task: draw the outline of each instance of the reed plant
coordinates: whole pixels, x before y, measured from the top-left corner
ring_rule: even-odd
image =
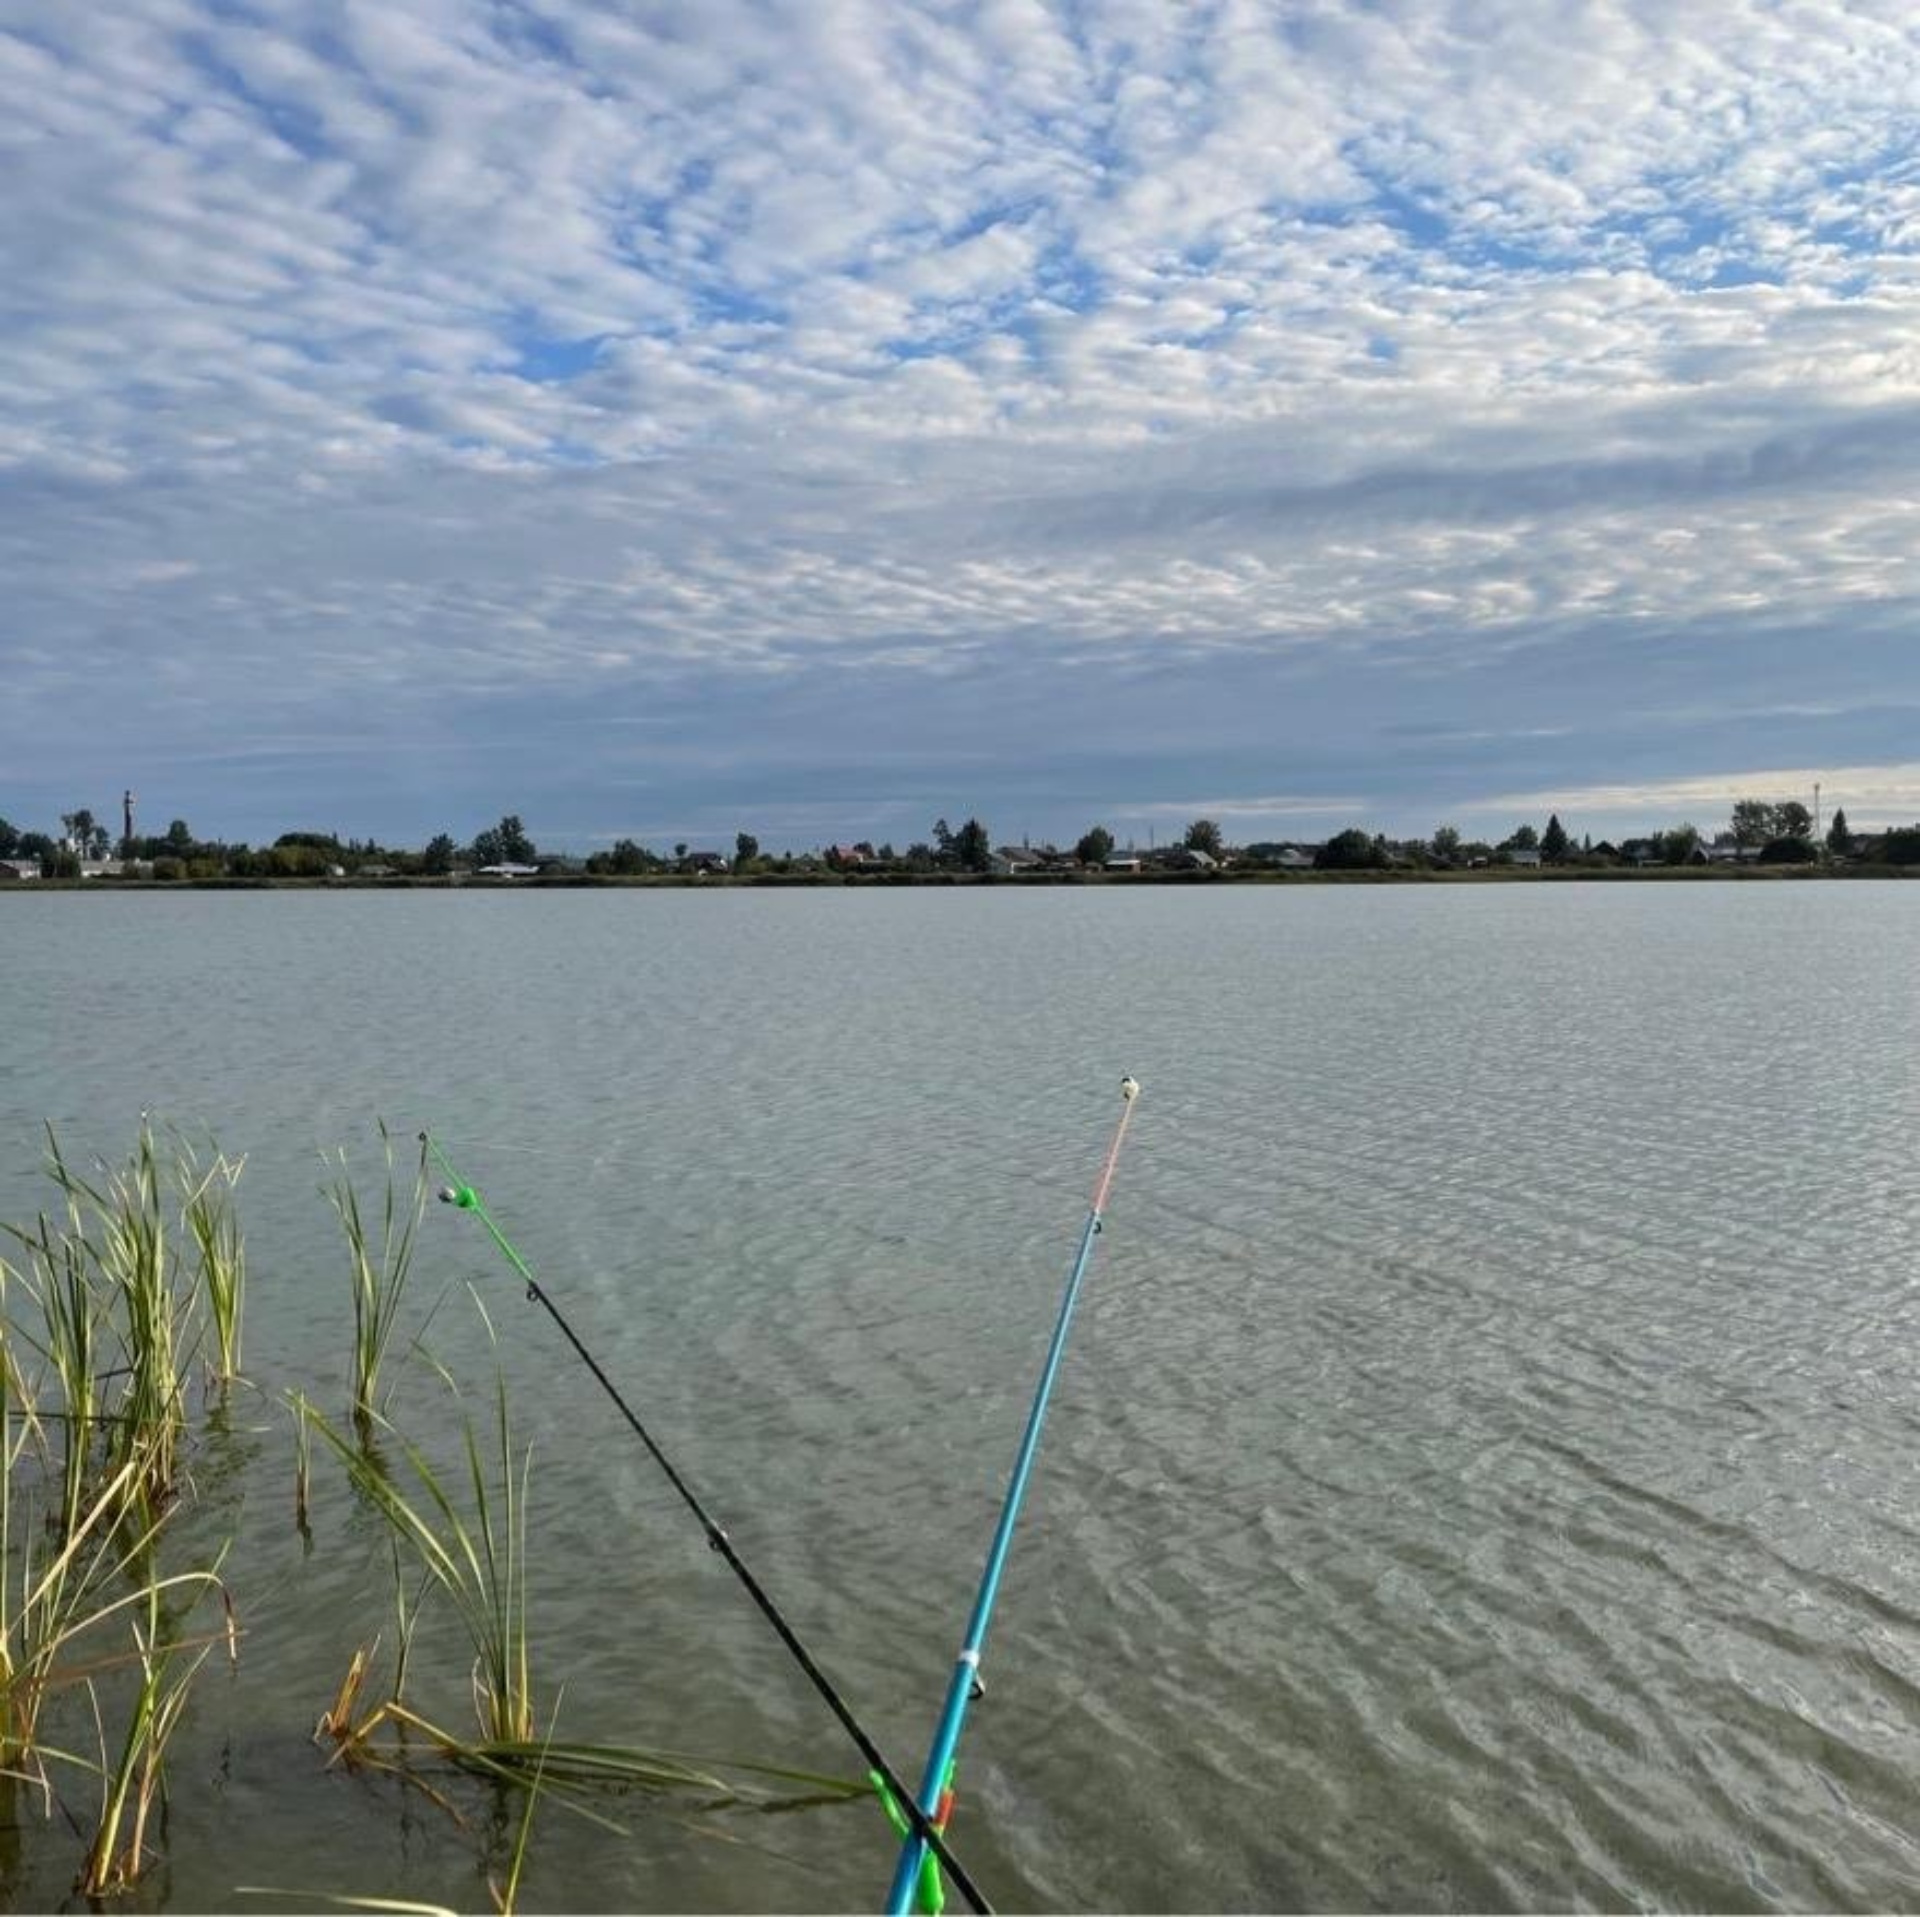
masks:
[[[213,1588],[225,1596],[216,1568],[147,1580],[137,1594],[132,1623],[135,1677],[117,1757],[110,1759],[97,1691],[90,1685],[102,1750],[100,1812],[76,1888],[85,1896],[98,1897],[128,1889],[141,1877],[148,1855],[147,1830],[156,1806],[164,1801],[166,1753],[185,1712],[192,1681],[222,1635],[232,1656],[234,1632],[231,1609],[227,1610],[224,1631],[187,1638],[174,1636],[175,1622],[162,1598],[183,1593],[194,1599]]]
[[[548,1735],[542,1744],[527,1781],[524,1802],[503,1884],[489,1872],[488,1883],[499,1917],[512,1917],[517,1908],[520,1886],[534,1818],[545,1782],[551,1743],[551,1724]]]
[[[96,1450],[103,1385],[101,1374],[102,1305],[92,1279],[89,1247],[74,1231],[58,1229],[43,1213],[31,1233],[10,1225],[3,1228],[26,1252],[26,1268],[17,1274],[0,1259],[0,1308],[4,1308],[8,1361],[24,1349],[43,1361],[31,1385],[15,1362],[9,1383],[15,1412],[33,1428],[59,1427],[62,1489],[58,1517],[59,1534],[69,1536],[79,1521]],[[8,1279],[36,1308],[39,1336],[14,1311],[8,1293]],[[41,1402],[49,1383],[59,1396],[57,1405]]]
[[[185,1424],[185,1375],[193,1360],[200,1330],[197,1289],[183,1278],[178,1248],[169,1227],[167,1181],[156,1152],[151,1125],[143,1118],[135,1148],[126,1166],[90,1181],[68,1165],[49,1127],[50,1170],[66,1197],[68,1210],[66,1257],[77,1243],[91,1284],[98,1283],[100,1319],[119,1343],[114,1404],[99,1407],[110,1469],[136,1457],[142,1466],[132,1491],[149,1509],[165,1501],[174,1491]]]
[[[378,1414],[377,1392],[381,1369],[395,1329],[411,1270],[418,1231],[428,1198],[427,1147],[422,1140],[410,1199],[402,1203],[396,1177],[393,1139],[383,1121],[379,1127],[385,1161],[385,1179],[376,1232],[361,1206],[343,1147],[337,1155],[338,1173],[323,1190],[339,1219],[348,1246],[354,1320],[353,1383],[355,1420],[366,1430]]]
[[[183,1717],[193,1676],[214,1642],[235,1637],[230,1606],[222,1629],[186,1638],[176,1628],[211,1592],[227,1605],[218,1565],[164,1570],[161,1543],[184,1471],[185,1383],[201,1330],[197,1284],[182,1255],[182,1225],[196,1243],[193,1215],[197,1201],[216,1250],[238,1246],[229,1224],[232,1162],[218,1156],[210,1174],[185,1177],[185,1165],[164,1163],[144,1118],[134,1151],[121,1169],[77,1170],[48,1128],[48,1168],[63,1201],[28,1228],[0,1227],[23,1255],[18,1266],[0,1263],[0,1773],[36,1784],[52,1810],[55,1767],[83,1768],[101,1779],[100,1815],[78,1887],[91,1897],[131,1885],[149,1853],[152,1817],[163,1796],[165,1752]],[[82,1698],[90,1703],[98,1741],[97,1761],[64,1746]]]
[[[464,1497],[456,1495],[458,1480],[436,1468],[417,1445],[387,1426],[405,1464],[412,1486],[404,1490],[365,1443],[352,1443],[316,1410],[306,1407],[314,1427],[342,1460],[356,1489],[385,1524],[402,1558],[408,1559],[450,1603],[466,1634],[473,1656],[471,1688],[482,1743],[516,1745],[530,1743],[535,1719],[527,1615],[526,1504],[532,1450],[515,1455],[504,1376],[496,1376],[492,1438],[485,1450],[470,1414],[462,1417]]]
[[[378,1448],[351,1439],[308,1405],[305,1414],[390,1533],[400,1644],[391,1681],[382,1692],[373,1675],[378,1645],[362,1645],[316,1730],[342,1762],[397,1772],[439,1804],[447,1801],[420,1773],[416,1740],[461,1771],[553,1798],[567,1810],[617,1834],[625,1834],[587,1801],[611,1792],[638,1790],[692,1794],[707,1808],[794,1809],[864,1796],[865,1783],[744,1759],[707,1760],[638,1746],[562,1740],[551,1723],[537,1736],[527,1582],[532,1450],[515,1451],[505,1379],[496,1371],[490,1428],[484,1438],[472,1415],[462,1408],[461,1468],[443,1471],[390,1425],[383,1427],[403,1462],[408,1485],[397,1484]],[[452,1605],[468,1642],[476,1735],[451,1732],[403,1700],[408,1661],[423,1600],[436,1591]],[[523,1823],[503,1901],[516,1896],[528,1826]],[[383,1749],[373,1741],[384,1726],[400,1741]],[[455,1381],[442,1369],[440,1379],[458,1400]],[[410,1566],[419,1586],[408,1596]]]
[[[240,1375],[242,1315],[246,1273],[244,1244],[234,1194],[246,1162],[244,1155],[234,1160],[215,1149],[210,1163],[204,1166],[191,1143],[179,1142],[175,1171],[181,1196],[183,1222],[198,1255],[198,1274],[217,1351],[217,1377],[226,1382]]]
[[[295,1450],[294,1505],[295,1526],[305,1540],[311,1541],[310,1506],[311,1478],[311,1426],[308,1415],[310,1406],[302,1393],[290,1393],[286,1402],[293,1419]]]
[[[91,1685],[103,1673],[149,1657],[137,1638],[132,1658],[107,1647],[110,1625],[164,1596],[196,1595],[220,1585],[216,1568],[160,1573],[153,1549],[167,1515],[135,1519],[134,1487],[145,1478],[147,1466],[136,1454],[92,1487],[88,1504],[69,1534],[54,1535],[25,1489],[26,1475],[19,1470],[26,1423],[10,1419],[4,1481],[0,1485],[0,1706],[0,1768],[46,1784],[45,1759],[73,1757],[48,1745],[43,1736],[42,1716],[49,1699],[62,1690]]]

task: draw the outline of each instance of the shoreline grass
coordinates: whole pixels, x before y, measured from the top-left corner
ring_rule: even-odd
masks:
[[[238,1376],[245,1266],[234,1193],[245,1162],[143,1120],[133,1150],[120,1165],[70,1158],[49,1126],[46,1170],[60,1196],[26,1226],[0,1223],[0,1384],[0,1774],[9,1789],[35,1791],[49,1823],[77,1842],[75,1897],[168,1899],[160,1873],[170,1775],[208,1659],[237,1633],[225,1571],[233,1538],[190,1550],[178,1528],[217,1481],[193,1469],[197,1447],[226,1427],[228,1395],[191,1401],[187,1381],[200,1357],[223,1383]],[[526,1792],[491,1856],[489,1887],[503,1909],[514,1908],[549,1805],[623,1838],[630,1834],[595,1804],[619,1792],[672,1793],[700,1817],[719,1810],[784,1809],[864,1799],[864,1783],[741,1760],[706,1761],[636,1744],[582,1744],[536,1707],[536,1651],[529,1593],[533,1450],[516,1443],[503,1370],[469,1413],[454,1375],[423,1353],[459,1408],[444,1467],[388,1422],[383,1387],[429,1189],[424,1148],[410,1192],[384,1125],[385,1193],[363,1209],[342,1151],[329,1198],[353,1252],[356,1359],[352,1416],[330,1425],[298,1387],[274,1393],[294,1418],[294,1521],[312,1555],[312,1434],[318,1430],[385,1531],[398,1633],[390,1658],[363,1646],[317,1729],[342,1765],[392,1775],[469,1826],[460,1791]],[[471,1729],[408,1698],[417,1627],[443,1602],[458,1621],[470,1659]]]

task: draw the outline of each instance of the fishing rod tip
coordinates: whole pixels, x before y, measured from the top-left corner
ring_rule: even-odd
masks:
[[[1130,1075],[1126,1075],[1121,1082],[1120,1089],[1123,1100],[1130,1102],[1138,1096],[1140,1089],[1138,1081]]]

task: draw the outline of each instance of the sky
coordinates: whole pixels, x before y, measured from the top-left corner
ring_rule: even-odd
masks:
[[[517,814],[543,848],[911,841],[978,815],[998,842],[1071,840],[1096,822],[1141,845],[1212,817],[1233,842],[1369,830],[1499,837],[1554,810],[1574,834],[1725,822],[1735,797],[1823,799],[1857,826],[1920,819],[1920,10],[1907,0],[99,0],[0,0],[0,816],[41,831],[80,805],[113,822],[131,786],[142,828],[258,842],[295,828],[411,845]]]

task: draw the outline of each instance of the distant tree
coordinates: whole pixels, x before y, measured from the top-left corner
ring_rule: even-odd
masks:
[[[676,865],[683,864],[687,858],[688,848],[687,842],[676,842],[673,848],[673,855]]]
[[[1450,863],[1458,859],[1461,849],[1461,836],[1458,828],[1450,824],[1443,824],[1436,829],[1430,842],[1431,855],[1437,860]]]
[[[978,872],[989,870],[992,857],[991,841],[987,829],[977,818],[970,817],[957,833],[952,835],[951,851],[954,857],[963,869]]]
[[[168,853],[177,857],[184,857],[191,854],[196,848],[196,840],[187,822],[181,819],[175,819],[170,824],[164,838]]]
[[[760,855],[759,842],[754,835],[740,831],[736,836],[735,870],[745,870],[751,868]]]
[[[1813,823],[1809,809],[1798,800],[1770,801],[1743,799],[1734,803],[1730,823],[1733,836],[1738,845],[1749,848],[1762,847],[1775,840],[1809,838]]]
[[[1854,847],[1853,836],[1848,828],[1844,808],[1838,808],[1826,836],[1826,845],[1832,856],[1844,858],[1851,855]]]
[[[421,871],[427,875],[444,876],[452,871],[455,852],[455,846],[449,835],[442,833],[432,838],[425,848],[421,858]]]
[[[1879,855],[1885,862],[1893,864],[1920,864],[1920,823],[1906,828],[1896,828],[1885,833]]]
[[[925,842],[914,842],[909,846],[903,860],[910,872],[923,873],[934,871],[938,862],[938,855],[933,847]]]
[[[1539,845],[1543,860],[1549,863],[1559,863],[1567,856],[1569,848],[1568,837],[1556,814],[1551,814]]]
[[[57,845],[51,844],[40,854],[41,877],[48,879],[77,878],[80,874],[80,857],[69,842],[63,842]]]
[[[1223,840],[1218,822],[1204,818],[1193,821],[1186,830],[1184,842],[1187,849],[1201,852],[1217,860],[1223,856]]]
[[[1113,854],[1114,837],[1104,826],[1096,825],[1080,838],[1075,847],[1075,857],[1082,866],[1101,866]]]
[[[20,835],[17,829],[4,819],[0,817],[0,858],[10,858],[15,856],[20,842]]]
[[[536,849],[517,815],[506,815],[494,826],[478,834],[472,844],[472,857],[476,866],[498,865],[503,863],[532,864],[537,856]]]
[[[1349,828],[1335,835],[1319,848],[1315,855],[1314,864],[1317,869],[1377,869],[1387,866],[1388,857],[1384,841],[1357,828]]]
[[[607,857],[607,869],[619,875],[630,876],[647,871],[654,862],[645,848],[631,838],[622,838],[615,843]]]
[[[955,836],[950,828],[946,819],[943,817],[936,820],[932,829],[933,847],[942,861],[951,860],[955,854]]]
[[[1655,841],[1662,863],[1672,866],[1684,865],[1692,859],[1700,847],[1700,832],[1690,823],[1686,823],[1657,836]]]
[[[1499,849],[1506,851],[1525,850],[1537,850],[1540,846],[1539,836],[1530,824],[1523,823],[1502,843]]]
[[[1784,836],[1770,840],[1759,852],[1759,862],[1767,864],[1811,863],[1818,857],[1817,848],[1810,836]]]

